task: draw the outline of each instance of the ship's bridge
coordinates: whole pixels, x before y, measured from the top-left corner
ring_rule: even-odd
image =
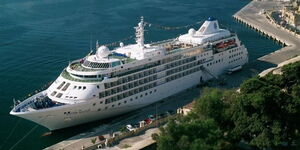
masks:
[[[94,55],[89,55],[82,59],[79,59],[72,62],[69,65],[62,73],[61,76],[62,76],[67,79],[73,81],[86,82],[84,81],[100,82],[106,77],[108,77],[113,67],[120,66],[133,60],[129,58],[124,55],[114,53],[104,46],[100,46],[102,47],[99,47]]]
[[[202,44],[211,42],[225,38],[231,36],[231,32],[225,29],[220,29],[219,26],[218,22],[215,18],[211,17],[209,17],[197,31],[194,29],[189,29],[188,33],[183,35],[179,36],[178,40],[181,42],[191,44]]]

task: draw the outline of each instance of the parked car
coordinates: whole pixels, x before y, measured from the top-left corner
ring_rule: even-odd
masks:
[[[153,115],[150,115],[147,117],[153,121],[156,120],[156,117]]]
[[[158,119],[161,119],[166,117],[167,115],[164,113],[162,113],[158,115]]]
[[[133,128],[139,128],[140,126],[140,124],[139,123],[135,123],[131,126],[133,126]]]
[[[127,126],[126,124],[126,129],[129,131],[134,131],[135,130],[132,125],[128,124]]]
[[[143,121],[147,122],[145,123],[148,124],[152,123],[152,120],[149,118],[148,118]]]
[[[99,135],[98,138],[99,141],[104,141],[105,139],[106,138],[102,135]]]
[[[168,116],[176,113],[172,110],[168,110],[166,113]]]

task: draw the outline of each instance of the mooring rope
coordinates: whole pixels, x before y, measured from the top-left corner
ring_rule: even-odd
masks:
[[[8,150],[12,150],[22,141],[36,129],[39,125],[36,125],[26,134],[17,142]]]
[[[0,150],[2,149],[2,148],[10,138],[12,136],[16,129],[21,120],[21,118],[18,118],[18,120],[15,124],[15,125],[12,129],[9,134],[3,142],[0,147]]]
[[[194,23],[182,26],[165,26],[158,24],[153,23],[145,22],[145,26],[146,25],[149,27],[154,27],[159,29],[168,30],[176,30],[189,28],[199,24],[203,23],[203,21],[199,21],[199,22]]]
[[[118,46],[120,42],[122,42],[130,40],[134,38],[134,37],[132,34],[131,36],[124,38],[118,41],[113,42],[108,44],[103,44],[106,46],[111,46],[109,47],[114,46]]]

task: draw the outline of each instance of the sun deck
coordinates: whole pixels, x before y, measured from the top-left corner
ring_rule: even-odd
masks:
[[[25,100],[21,103],[16,106],[13,110],[13,112],[21,112],[36,111],[41,109],[45,109],[53,107],[56,107],[64,105],[63,103],[60,103],[52,101],[46,94],[45,96],[45,92],[41,92],[37,94],[32,96]]]

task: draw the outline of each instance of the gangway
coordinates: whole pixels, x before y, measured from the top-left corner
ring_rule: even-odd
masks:
[[[203,66],[201,66],[200,69],[205,72],[212,76],[214,78],[218,80],[218,77],[216,76],[208,70],[208,69]]]

